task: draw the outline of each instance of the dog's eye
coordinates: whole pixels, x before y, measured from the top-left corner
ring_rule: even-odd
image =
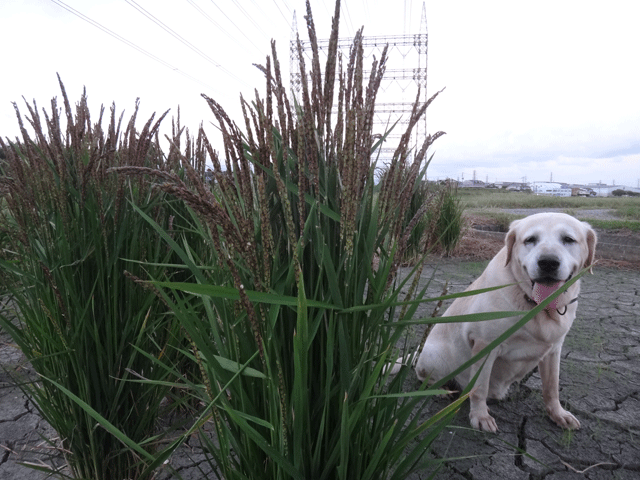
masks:
[[[524,241],[525,244],[533,244],[537,243],[537,236],[533,235],[531,236],[526,238]]]
[[[573,238],[569,236],[563,236],[562,240],[564,244],[572,244],[576,242],[577,241]]]

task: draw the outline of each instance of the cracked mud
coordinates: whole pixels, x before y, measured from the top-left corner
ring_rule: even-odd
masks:
[[[464,480],[524,479],[528,480],[609,479],[640,479],[640,273],[597,268],[593,275],[583,277],[577,317],[564,343],[560,374],[560,397],[564,407],[571,411],[581,422],[581,430],[563,431],[548,418],[542,401],[540,377],[536,371],[518,385],[512,386],[507,399],[490,403],[489,407],[499,426],[498,434],[488,434],[469,429],[468,402],[461,410],[453,423],[438,440],[431,453],[432,458],[459,458],[445,462],[435,480]],[[441,266],[431,293],[437,296],[445,280],[450,279],[450,292],[463,290],[483,269],[487,262],[452,263]],[[448,399],[439,399],[434,402],[432,413],[444,407]],[[412,475],[412,480],[429,478],[429,473]]]
[[[496,435],[470,430],[467,403],[427,454],[431,460],[447,459],[435,476],[436,480],[508,480],[640,479],[640,272],[596,267],[594,275],[584,277],[576,320],[564,343],[560,382],[561,403],[580,420],[582,427],[576,431],[564,431],[548,419],[542,401],[540,376],[535,372],[518,385],[512,386],[507,399],[488,405],[500,428]],[[44,422],[4,370],[0,368],[0,480],[40,479],[46,476],[19,464],[23,462],[62,464],[61,456],[43,439],[55,439],[56,433]],[[422,279],[426,282],[432,275],[433,268],[439,269],[428,291],[429,296],[439,296],[445,281],[449,281],[449,292],[463,291],[484,269],[486,262],[465,262],[445,259],[439,266],[425,268]],[[185,480],[206,479],[207,465],[197,444],[187,444],[171,458],[171,464]],[[19,368],[21,356],[4,333],[0,333],[0,366],[10,370]],[[434,470],[430,467],[411,475],[410,480],[427,479]],[[434,401],[430,413],[436,412],[447,404],[448,399],[440,398]],[[410,375],[405,388],[409,391],[416,388],[417,379]],[[422,329],[416,327],[412,340],[417,345],[422,335]],[[160,480],[176,478],[167,470],[157,474]],[[417,315],[429,316],[433,304]]]

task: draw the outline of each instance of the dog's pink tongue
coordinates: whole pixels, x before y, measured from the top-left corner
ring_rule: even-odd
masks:
[[[546,285],[538,283],[535,283],[533,287],[533,300],[538,304],[539,304],[553,293],[560,287],[562,282],[557,282],[557,283]],[[559,301],[559,296],[546,307],[549,309],[556,309],[558,305]]]

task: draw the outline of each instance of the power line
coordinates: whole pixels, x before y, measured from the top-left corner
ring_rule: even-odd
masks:
[[[217,67],[221,67],[221,65],[216,62],[173,30],[166,25],[134,1],[132,0],[124,0],[129,4],[135,8],[141,13],[166,31],[181,42],[197,53],[202,57]]]
[[[367,19],[371,20],[370,19],[370,16],[369,9],[367,5],[367,1],[363,0],[362,0],[363,8],[365,12]]]
[[[344,9],[346,13],[345,18],[346,21],[347,19],[347,24],[348,30],[350,26],[351,31],[350,36],[353,37],[355,36],[355,29],[354,29],[349,10],[347,4],[347,2],[345,2],[340,5],[345,8]]]
[[[288,22],[287,18],[285,16],[279,6],[276,0],[273,0],[273,2],[276,6],[276,7],[281,15],[285,21],[286,22]],[[285,2],[285,7],[286,5],[288,9],[288,7]],[[289,10],[290,12],[290,9]]]
[[[334,11],[333,9],[329,9],[329,8],[326,3],[325,0],[321,0],[321,2],[327,15],[327,18],[331,18]]]
[[[258,2],[255,0],[250,0],[253,6],[251,11],[257,12],[257,15],[261,18],[268,18],[268,15],[263,8],[263,6],[267,6],[266,1]],[[275,5],[285,22],[286,29],[290,27],[290,23],[283,14],[278,5],[274,0]],[[269,26],[271,31],[272,30],[284,29],[285,27],[283,26],[276,25],[275,20]],[[273,35],[265,35],[269,40],[273,40]],[[285,1],[285,6],[287,6]]]
[[[216,67],[219,68],[237,81],[240,82],[249,87],[249,85],[203,52],[169,27],[148,11],[142,7],[133,0],[124,0],[129,4],[135,8],[145,16],[181,42]]]
[[[260,24],[255,21],[246,11],[242,6],[237,0],[232,0],[235,5],[250,22],[259,30],[266,39],[269,39],[269,35],[261,28]],[[230,20],[228,16],[224,12],[213,0],[210,1]],[[234,22],[234,26],[244,34],[242,30],[238,28]]]
[[[282,0],[282,1],[284,5],[288,11],[291,16],[293,13],[292,9],[291,9],[286,0]],[[277,6],[276,0],[274,0],[274,2],[276,5]],[[286,21],[286,18],[285,19]]]
[[[219,24],[212,18],[201,8],[192,0],[187,0],[189,4],[190,4],[206,19],[214,25],[221,31],[230,38],[233,39],[233,37]]]
[[[202,16],[215,26],[226,35],[233,41],[236,39],[229,33],[217,22],[208,14],[192,0],[187,0]],[[252,45],[258,52],[263,53],[257,45],[247,36],[243,30],[238,27],[232,19],[228,17],[224,11],[222,10],[212,1],[214,4],[236,28]]]
[[[98,28],[109,35],[159,63],[179,74],[212,90],[216,90],[214,87],[183,71],[137,45],[90,18],[66,4],[60,0],[50,0],[54,3],[95,27]]]

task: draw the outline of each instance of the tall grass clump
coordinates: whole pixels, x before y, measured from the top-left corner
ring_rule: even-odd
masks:
[[[139,284],[150,276],[161,279],[172,254],[155,231],[133,208],[133,204],[169,232],[183,210],[160,191],[150,189],[143,178],[131,178],[109,170],[126,165],[171,171],[171,156],[165,158],[159,148],[157,134],[161,119],[150,118],[139,132],[135,127],[138,106],[123,131],[113,105],[107,125],[103,130],[103,112],[93,124],[84,93],[73,111],[61,81],[64,119],[54,97],[50,111],[41,118],[36,103],[28,105],[28,121],[34,133],[30,136],[16,105],[22,138],[0,143],[6,156],[2,166],[5,176],[0,180],[6,207],[2,223],[12,235],[11,252],[2,259],[2,279],[13,297],[14,312],[2,311],[0,325],[11,334],[39,376],[23,386],[46,421],[57,431],[72,477],[95,480],[149,478],[141,473],[153,457],[153,437],[161,401],[168,390],[160,381],[167,379],[167,370],[158,367],[158,362],[173,362],[180,339],[180,329],[154,293]],[[159,382],[152,384],[140,381],[140,377]]]
[[[157,188],[186,201],[201,218],[202,233],[213,245],[216,268],[206,275],[193,260],[188,243],[177,243],[159,226],[155,227],[193,273],[194,282],[155,282],[164,301],[170,305],[190,340],[191,348],[183,351],[202,371],[202,382],[183,381],[204,406],[193,428],[202,427],[201,439],[217,479],[402,479],[420,463],[423,454],[457,406],[427,420],[420,420],[425,398],[439,391],[421,389],[410,394],[402,392],[406,369],[393,379],[382,368],[400,355],[396,348],[418,303],[402,303],[397,273],[413,229],[429,207],[425,202],[409,221],[405,221],[414,188],[421,180],[426,152],[442,132],[427,136],[415,152],[408,146],[412,130],[436,95],[422,105],[417,100],[376,197],[374,193],[374,174],[380,141],[373,142],[374,102],[387,61],[386,48],[365,76],[362,29],[357,33],[344,64],[337,52],[340,3],[336,3],[327,61],[322,71],[311,10],[307,1],[307,25],[313,53],[309,73],[301,50],[302,91],[298,99],[286,94],[274,43],[262,69],[266,79],[266,94],[249,102],[241,98],[245,122],[240,128],[214,99],[204,96],[222,132],[223,153],[216,152],[202,130],[195,158],[212,160],[213,184],[207,185],[185,164],[192,188],[175,176],[156,171]],[[122,168],[120,173],[155,175],[147,168]],[[419,297],[414,285],[408,289]]]
[[[413,220],[414,224],[409,236],[404,257],[405,262],[411,264],[423,258],[424,254],[438,246],[447,256],[453,251],[462,237],[464,220],[462,216],[463,206],[455,188],[449,183],[442,185],[421,181],[414,186],[409,206],[405,214],[405,226],[408,226]],[[422,212],[422,217],[415,221],[414,217],[418,211]]]
[[[463,231],[463,220],[462,216],[463,210],[463,206],[455,188],[449,182],[442,191],[440,206],[437,216],[434,232],[435,239],[442,248],[447,256],[455,249],[461,238]]]

